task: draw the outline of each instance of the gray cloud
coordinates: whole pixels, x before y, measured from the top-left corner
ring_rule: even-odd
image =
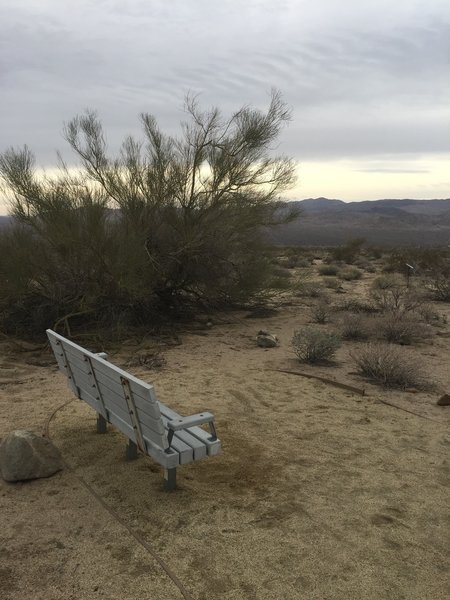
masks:
[[[182,117],[182,98],[189,90],[202,93],[201,103],[219,105],[227,113],[248,102],[264,108],[271,85],[279,88],[293,109],[294,121],[282,137],[281,150],[304,160],[337,158],[399,153],[412,155],[448,152],[450,24],[450,5],[440,0],[430,0],[425,8],[422,3],[403,0],[396,2],[363,0],[338,3],[331,0],[270,2],[262,1],[213,3],[208,0],[82,1],[76,2],[5,0],[0,8],[1,50],[0,54],[1,148],[27,143],[35,150],[40,163],[53,163],[55,148],[66,149],[60,133],[63,123],[87,107],[97,109],[104,122],[113,149],[127,133],[138,133],[138,114],[142,111],[154,112],[163,127],[174,134]]]

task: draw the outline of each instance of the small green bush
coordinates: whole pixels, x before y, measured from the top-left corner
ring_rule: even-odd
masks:
[[[336,334],[323,332],[319,330],[311,328],[305,328],[295,332],[291,342],[295,353],[300,361],[313,364],[330,360],[334,355],[336,351],[340,346],[340,339]]]
[[[411,387],[421,389],[428,387],[429,385],[418,359],[413,355],[405,353],[405,351],[391,344],[383,343],[369,343],[364,348],[359,347],[357,352],[350,353],[357,366],[361,374],[386,387],[403,389]]]

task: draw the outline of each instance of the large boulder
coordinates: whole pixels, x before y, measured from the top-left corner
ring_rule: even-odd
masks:
[[[20,430],[9,433],[3,440],[0,445],[0,471],[3,479],[9,482],[20,481],[39,478],[48,477],[52,475],[63,468],[63,464],[61,456],[58,449],[54,446],[50,440],[34,433],[27,431]]]

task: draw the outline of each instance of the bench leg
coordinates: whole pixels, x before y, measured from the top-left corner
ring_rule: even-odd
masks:
[[[126,449],[126,456],[127,460],[133,460],[137,458],[138,454],[138,446],[131,440],[129,440]]]
[[[167,491],[171,491],[176,489],[176,468],[171,468],[169,469],[164,469],[164,489]]]
[[[97,433],[101,433],[102,434],[107,432],[107,422],[105,418],[100,414],[98,414],[97,417]]]

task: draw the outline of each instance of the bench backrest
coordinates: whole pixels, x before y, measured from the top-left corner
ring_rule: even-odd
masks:
[[[85,401],[108,421],[121,431],[144,451],[153,455],[152,450],[163,451],[169,447],[166,432],[153,386],[131,375],[98,355],[87,350],[51,330],[47,330],[47,335],[56,358],[60,370],[67,376],[69,385],[76,396]]]

